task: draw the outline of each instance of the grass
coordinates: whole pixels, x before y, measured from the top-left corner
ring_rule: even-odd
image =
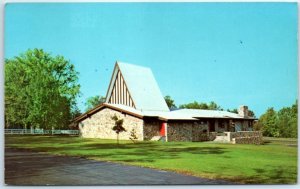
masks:
[[[221,144],[209,142],[172,142],[168,143],[158,142],[140,142],[135,144],[130,141],[120,141],[120,145],[117,145],[115,140],[92,139],[64,136],[19,136],[5,135],[5,145],[9,147],[22,148],[30,149],[36,151],[52,154],[84,157],[89,159],[110,161],[165,170],[170,170],[181,173],[208,178],[217,179],[224,179],[240,183],[259,184],[293,184],[297,183],[297,140],[273,140],[269,137],[264,145],[226,144]]]

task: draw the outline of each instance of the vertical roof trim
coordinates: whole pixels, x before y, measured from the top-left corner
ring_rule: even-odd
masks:
[[[127,85],[126,80],[125,80],[121,70],[118,64],[118,62],[117,60],[113,71],[113,72],[110,82],[106,95],[106,101],[104,102],[109,103],[109,101],[112,95],[113,89],[115,85],[116,80],[118,76],[118,72],[120,72],[120,75],[123,79],[125,86],[127,89],[130,97],[128,98],[131,98],[133,105],[134,108],[136,108],[134,100]]]
[[[117,77],[118,72],[119,70],[122,77],[136,109],[141,110],[164,111],[170,111],[165,101],[156,81],[150,68],[135,65],[121,62],[117,61],[115,66],[106,96],[106,103],[108,103],[113,90],[113,87]]]

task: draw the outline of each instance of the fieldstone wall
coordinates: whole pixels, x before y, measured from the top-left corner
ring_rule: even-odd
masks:
[[[232,141],[237,144],[261,144],[263,143],[263,139],[262,132],[256,131],[242,131],[238,132],[230,133],[230,138],[234,140]]]
[[[192,129],[192,141],[205,141],[209,140],[209,137],[208,126],[207,122],[203,123],[201,123],[197,122],[193,124]]]
[[[232,132],[230,133],[231,137],[231,138],[244,137],[262,137],[262,133],[258,131],[240,131],[238,132]]]
[[[258,137],[254,136],[256,137],[239,137],[235,138],[235,144],[262,144],[263,142],[262,138]]]
[[[193,123],[188,123],[182,122],[178,123],[174,122],[169,123],[168,121],[167,128],[167,140],[170,141],[192,141],[192,129]]]
[[[123,114],[117,111],[113,110],[109,108],[105,108],[103,109],[80,122],[79,125],[80,135],[85,138],[94,138],[111,139],[115,139],[117,138],[117,134],[111,129],[115,126],[115,121],[110,118],[114,116],[115,115],[120,119],[124,119],[123,126],[126,130],[126,132],[121,132],[119,135],[119,139],[125,140],[129,140],[130,134],[131,129],[135,129],[138,140],[142,140],[144,139],[143,134],[143,120],[139,118],[137,118],[127,114]]]
[[[168,141],[206,141],[210,139],[210,135],[208,132],[208,127],[207,123],[193,122],[168,122],[167,127],[167,137]]]
[[[160,122],[158,121],[144,121],[144,131],[143,129],[144,140],[149,140],[153,137],[155,136],[159,136],[160,134]]]
[[[217,132],[210,132],[208,135],[207,141],[211,141],[215,140],[215,139],[217,136]]]

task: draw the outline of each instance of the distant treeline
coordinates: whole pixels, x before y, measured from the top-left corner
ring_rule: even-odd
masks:
[[[257,123],[255,124],[254,125],[254,129],[262,131],[264,136],[275,137],[293,138],[297,138],[298,127],[297,123],[298,123],[297,119],[298,105],[297,99],[296,102],[290,107],[285,107],[279,110],[280,111],[275,111],[274,108],[268,108],[266,112],[262,115],[260,117]]]

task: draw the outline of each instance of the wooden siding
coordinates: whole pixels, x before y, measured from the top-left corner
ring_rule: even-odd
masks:
[[[113,86],[112,92],[111,92],[108,103],[115,104],[121,104],[135,108],[134,102],[133,101],[131,97],[125,82],[122,75],[120,71],[118,71],[115,82]]]

